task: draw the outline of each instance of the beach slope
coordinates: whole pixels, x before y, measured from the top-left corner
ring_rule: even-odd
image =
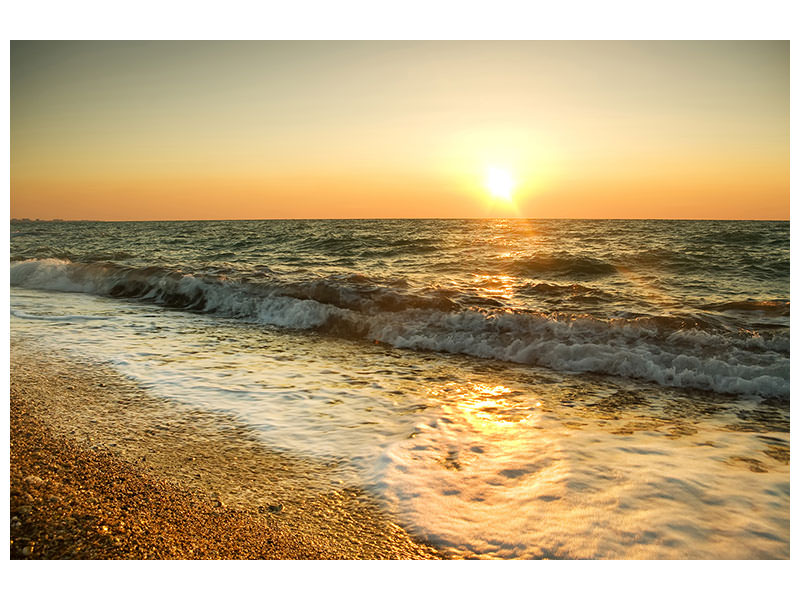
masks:
[[[151,396],[107,367],[44,351],[35,341],[12,335],[11,354],[10,427],[11,559],[441,559],[439,551],[415,540],[381,513],[369,495],[336,480],[329,466],[271,451],[263,446],[247,428],[221,414],[204,412]]]

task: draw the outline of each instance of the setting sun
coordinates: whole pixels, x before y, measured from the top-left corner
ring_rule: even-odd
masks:
[[[486,187],[492,196],[507,201],[511,201],[515,183],[511,174],[507,169],[495,167],[491,167],[487,170],[485,182]]]
[[[790,560],[790,339],[790,40],[315,41],[39,40],[72,33],[62,22],[72,6],[55,27],[34,10],[30,24],[10,18],[9,211],[4,225],[9,412],[10,560],[714,560]],[[81,20],[74,33],[117,38],[118,22]],[[750,586],[766,597],[779,585],[771,574]],[[506,6],[480,37],[513,20]],[[156,27],[124,27],[161,38],[164,1]],[[442,14],[462,35],[465,10]],[[731,28],[736,37],[765,37],[761,28]],[[284,38],[282,13],[264,35]],[[364,22],[343,33],[383,32]],[[707,588],[727,598],[716,577]]]

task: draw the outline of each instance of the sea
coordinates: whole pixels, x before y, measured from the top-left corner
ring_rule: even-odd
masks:
[[[789,558],[790,247],[788,222],[728,221],[490,219],[486,220],[298,220],[142,222],[12,222],[10,245],[10,321],[12,333],[35,338],[55,351],[110,365],[154,395],[237,418],[275,450],[329,465],[342,485],[360,486],[399,526],[459,558]]]

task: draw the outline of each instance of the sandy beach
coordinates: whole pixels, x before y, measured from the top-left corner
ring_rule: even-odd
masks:
[[[44,352],[34,341],[12,335],[10,411],[11,559],[430,559],[443,557],[439,551],[415,540],[384,516],[362,490],[349,488],[330,478],[329,466],[269,451],[247,428],[221,414],[205,412],[153,397],[105,366]]]

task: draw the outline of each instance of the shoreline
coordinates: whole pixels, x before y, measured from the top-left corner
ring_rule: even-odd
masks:
[[[376,502],[361,489],[343,486],[328,465],[272,451],[257,440],[253,432],[232,418],[152,396],[108,367],[37,348],[36,342],[12,333],[10,349],[10,465],[11,559],[426,559],[447,558],[442,551],[414,539],[379,510]]]

